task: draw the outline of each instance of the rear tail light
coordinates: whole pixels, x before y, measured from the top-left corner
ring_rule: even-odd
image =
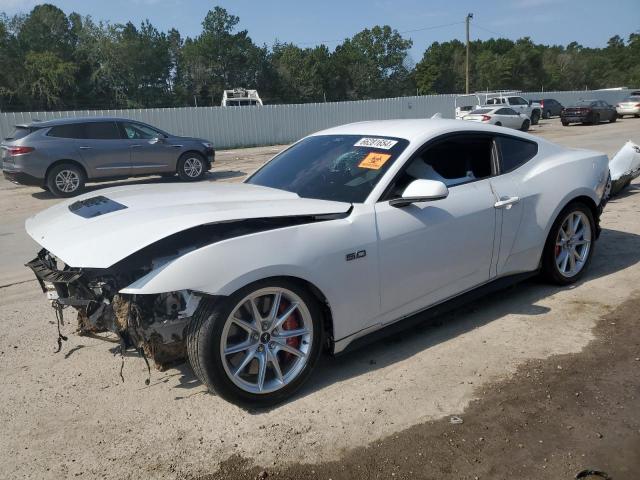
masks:
[[[540,102],[540,106],[543,107],[544,107],[544,100],[541,100]]]
[[[486,115],[482,115],[482,121],[489,121],[491,118],[491,116]]]
[[[10,156],[14,156],[23,155],[31,152],[35,150],[36,149],[32,147],[20,146],[13,146],[7,148],[8,154]]]

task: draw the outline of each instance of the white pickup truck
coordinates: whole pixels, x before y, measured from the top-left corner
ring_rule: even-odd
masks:
[[[494,91],[492,92],[479,92],[472,94],[459,95],[455,100],[455,118],[460,119],[475,109],[487,106],[501,106],[510,107],[518,113],[526,115],[530,120],[530,125],[536,125],[541,117],[542,111],[541,105],[537,102],[530,102],[518,95],[519,91]],[[474,104],[472,109],[469,104]]]
[[[508,106],[517,112],[525,115],[529,118],[532,125],[536,125],[541,117],[542,109],[540,104],[536,102],[530,102],[520,96],[515,95],[493,94],[487,94],[484,104],[487,105],[501,105]]]

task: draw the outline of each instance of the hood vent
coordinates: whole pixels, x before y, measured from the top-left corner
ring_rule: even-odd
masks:
[[[71,212],[84,218],[93,218],[113,212],[128,208],[126,206],[103,196],[97,196],[80,201],[74,202],[68,207]]]

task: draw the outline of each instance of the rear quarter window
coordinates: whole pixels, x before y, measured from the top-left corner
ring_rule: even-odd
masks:
[[[21,139],[38,130],[38,128],[28,127],[17,126],[14,131],[10,136],[5,138],[5,140],[17,140]]]
[[[528,140],[518,139],[513,137],[499,136],[496,139],[501,155],[501,167],[502,173],[507,173],[518,168],[533,158],[538,153],[538,147],[537,143]]]

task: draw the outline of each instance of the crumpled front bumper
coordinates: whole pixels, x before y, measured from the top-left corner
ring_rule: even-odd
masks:
[[[88,335],[110,331],[118,336],[124,349],[133,348],[146,357],[153,358],[157,368],[161,370],[186,358],[186,331],[200,298],[184,293],[186,298],[181,299],[187,308],[183,311],[177,312],[173,318],[149,317],[142,305],[149,305],[159,296],[140,296],[116,294],[110,299],[104,298],[84,270],[66,267],[60,269],[54,264],[54,260],[44,248],[36,258],[26,264],[34,273],[43,291],[54,307],[59,312],[68,307],[72,307],[77,310],[77,334]],[[166,295],[184,295],[180,291]]]

